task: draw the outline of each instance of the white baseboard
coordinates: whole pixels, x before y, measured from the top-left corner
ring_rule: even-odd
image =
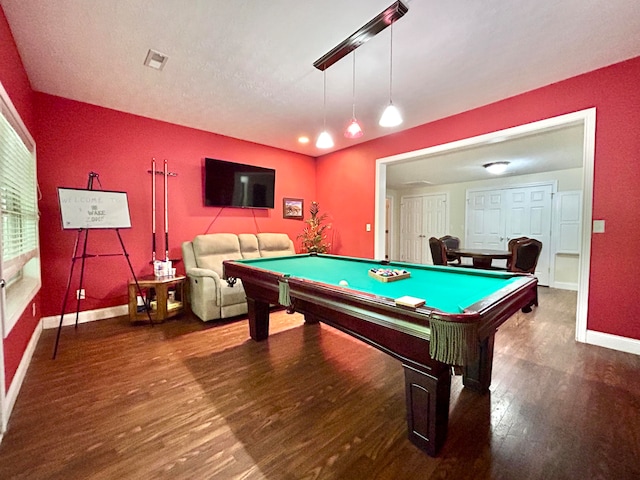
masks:
[[[120,305],[117,306],[79,312],[78,319],[78,323],[83,323],[115,317],[119,316],[128,315],[128,305]],[[47,329],[54,328],[58,328],[60,321],[60,315],[56,316],[42,317],[43,328]],[[76,317],[76,312],[72,313],[65,313],[63,319],[63,326],[75,325]]]
[[[42,332],[42,319],[36,327],[25,350],[8,390],[6,395],[5,410],[2,417],[8,421],[25,377],[37,344]],[[0,441],[2,440],[2,436],[0,436]]]
[[[554,282],[552,288],[568,290],[574,291],[578,291],[578,285],[577,283],[565,282]]]
[[[633,339],[595,331],[587,330],[586,335],[585,343],[603,347],[620,351],[637,355],[640,355],[640,340]]]

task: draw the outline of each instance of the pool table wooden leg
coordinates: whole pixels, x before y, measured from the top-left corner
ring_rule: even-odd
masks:
[[[267,339],[269,334],[269,303],[255,300],[253,298],[247,297],[250,334],[251,338],[256,341],[261,341]]]
[[[491,382],[495,332],[480,342],[480,350],[477,362],[464,366],[463,381],[463,385],[473,390],[484,393],[489,390]]]
[[[449,367],[443,364],[443,368],[435,376],[417,370],[404,364],[408,434],[410,441],[431,456],[436,456],[445,441],[447,435],[451,378],[451,372]]]
[[[320,319],[317,317],[313,315],[306,313],[304,315],[304,320],[306,324],[316,324],[320,322]]]

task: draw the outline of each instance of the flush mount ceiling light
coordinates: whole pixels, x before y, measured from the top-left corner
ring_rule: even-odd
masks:
[[[511,162],[503,161],[498,162],[494,162],[485,164],[482,166],[490,173],[496,175],[500,175],[506,172],[508,166]]]
[[[144,65],[158,70],[162,70],[168,60],[168,56],[156,51],[149,49],[145,60]]]

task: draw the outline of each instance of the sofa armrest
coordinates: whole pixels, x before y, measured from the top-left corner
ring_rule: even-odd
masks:
[[[213,279],[216,285],[218,285],[221,283],[221,279],[219,275],[215,271],[208,269],[196,267],[190,269],[186,272],[189,277],[196,278],[205,278],[209,277]]]
[[[238,280],[233,281],[231,285],[229,285],[226,279],[222,279],[215,271],[208,269],[196,267],[190,269],[186,272],[189,277],[193,279],[203,279],[210,278],[213,280],[214,284],[218,290],[224,286],[228,286],[232,287]]]

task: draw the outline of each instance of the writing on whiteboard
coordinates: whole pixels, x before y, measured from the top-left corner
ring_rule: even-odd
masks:
[[[125,192],[89,190],[76,189],[59,187],[58,192],[63,229],[117,228],[127,228],[131,227],[127,196]]]

